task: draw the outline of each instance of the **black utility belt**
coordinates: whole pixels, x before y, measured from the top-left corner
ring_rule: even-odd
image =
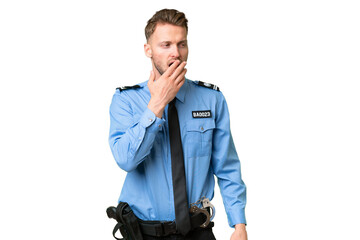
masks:
[[[180,234],[176,229],[176,223],[173,221],[169,222],[153,221],[146,221],[139,219],[139,222],[140,228],[143,234],[155,237],[164,237],[169,235]],[[191,229],[202,228],[210,228],[214,227],[214,223],[213,222],[209,222],[206,227],[201,227],[207,219],[206,220],[206,215],[200,214],[195,214],[191,216],[190,217],[191,225]]]
[[[106,212],[109,218],[113,218],[118,222],[114,228],[113,233],[114,238],[118,240],[143,240],[142,235],[143,234],[156,237],[163,237],[174,234],[180,234],[176,229],[176,223],[172,221],[173,222],[151,221],[145,221],[137,218],[128,204],[124,202],[120,202],[117,207],[109,207]],[[191,229],[202,228],[212,228],[215,224],[209,220],[210,207],[200,211],[191,211],[194,206],[190,210],[191,214],[190,218],[191,224]],[[123,238],[117,238],[115,235],[118,230],[122,233]]]

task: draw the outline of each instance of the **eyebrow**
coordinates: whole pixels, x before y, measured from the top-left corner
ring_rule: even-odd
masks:
[[[171,43],[173,42],[170,41],[164,41],[160,42],[160,44]],[[182,40],[181,42],[180,40],[178,44],[185,43],[187,43],[187,40]]]
[[[164,41],[160,42],[160,44],[172,43],[170,42],[172,41]]]

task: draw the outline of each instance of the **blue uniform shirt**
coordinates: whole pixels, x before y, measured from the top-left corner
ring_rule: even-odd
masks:
[[[147,106],[151,96],[146,82],[139,84],[139,88],[115,91],[110,108],[110,117],[111,121],[109,139],[110,148],[117,163],[127,174],[119,200],[129,203],[136,216],[144,220],[173,221],[175,219],[169,135],[169,129],[167,119],[167,105],[160,120]],[[239,223],[246,223],[245,215],[246,193],[246,187],[241,177],[240,164],[231,134],[228,109],[223,94],[219,91],[200,86],[195,82],[187,79],[176,96],[176,107],[178,112],[184,156],[187,192],[189,204],[195,202],[204,196],[211,200],[214,195],[215,174],[217,177],[229,223],[231,227]]]

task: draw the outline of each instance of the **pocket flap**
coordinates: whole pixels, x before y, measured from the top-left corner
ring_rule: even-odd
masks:
[[[215,128],[215,124],[214,119],[192,119],[187,122],[186,127],[187,131],[205,132],[206,131],[210,129],[214,129]]]

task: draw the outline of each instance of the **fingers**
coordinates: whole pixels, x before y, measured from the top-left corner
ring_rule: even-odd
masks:
[[[185,67],[187,63],[186,61],[181,62],[180,60],[176,60],[164,73],[161,77],[163,80],[165,76],[165,79],[171,79],[171,83],[172,82],[178,85],[183,81],[184,81],[184,77],[187,71],[185,68]],[[155,75],[154,71],[151,71],[148,83],[148,85],[152,85],[154,83],[155,79]]]
[[[184,82],[185,78],[185,75],[187,71],[188,70],[184,68],[181,72],[176,78],[174,82],[177,84],[182,85],[185,81]]]
[[[185,82],[185,78],[183,78],[179,83],[177,86],[178,89],[180,90],[180,89]]]
[[[187,63],[185,61],[181,63],[175,70],[171,76],[174,80],[175,79],[183,72],[184,68]]]
[[[173,73],[175,69],[179,66],[180,62],[180,60],[175,60],[175,62],[165,71],[163,75],[168,76],[166,77],[170,77]]]

